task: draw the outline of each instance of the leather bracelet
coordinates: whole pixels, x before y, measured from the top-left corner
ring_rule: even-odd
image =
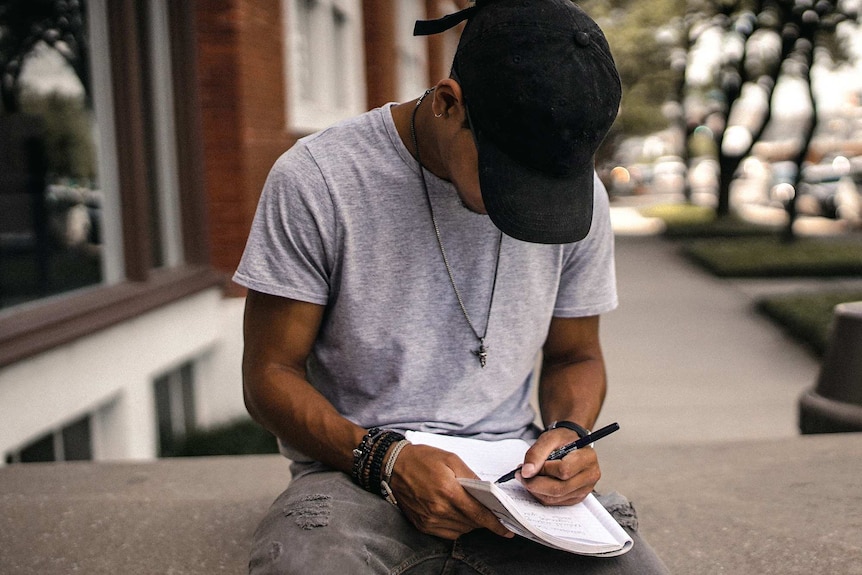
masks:
[[[402,439],[392,448],[392,452],[386,463],[382,480],[380,485],[382,494],[387,501],[393,505],[398,506],[397,501],[389,484],[394,468],[395,463],[402,449],[407,445],[411,443],[410,440]]]
[[[574,431],[582,438],[590,434],[591,431],[574,422],[566,420],[553,421],[542,433],[561,427]]]

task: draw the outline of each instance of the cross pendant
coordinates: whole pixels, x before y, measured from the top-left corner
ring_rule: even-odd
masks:
[[[484,344],[483,341],[478,349],[472,352],[479,357],[480,364],[483,369],[486,366],[488,353],[487,354],[488,348]]]

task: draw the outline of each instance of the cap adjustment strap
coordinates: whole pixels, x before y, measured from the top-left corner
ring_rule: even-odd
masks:
[[[418,20],[415,22],[413,36],[422,36],[438,34],[452,28],[458,24],[471,17],[477,9],[476,5],[470,7],[434,20]]]

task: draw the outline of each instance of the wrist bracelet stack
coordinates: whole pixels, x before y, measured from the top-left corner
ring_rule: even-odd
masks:
[[[394,504],[394,498],[388,484],[396,458],[407,442],[403,435],[395,431],[372,428],[366,434],[360,443],[353,451],[353,466],[351,472],[351,477],[354,482],[365,490],[385,498]],[[385,462],[386,455],[393,443],[399,443],[389,460]]]

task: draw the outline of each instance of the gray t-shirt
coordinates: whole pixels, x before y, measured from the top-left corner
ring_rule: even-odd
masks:
[[[523,436],[535,417],[529,402],[531,376],[552,316],[573,317],[601,314],[616,307],[617,301],[608,199],[602,183],[596,178],[594,218],[590,234],[579,243],[563,245],[530,244],[503,235],[496,286],[487,332],[488,362],[483,369],[474,351],[479,345],[459,306],[438,246],[416,159],[411,156],[396,132],[389,104],[302,139],[276,161],[265,184],[246,249],[233,280],[255,291],[327,306],[321,329],[307,367],[308,379],[344,416],[363,427],[382,426],[493,439]],[[462,206],[453,185],[424,171],[442,241],[467,312],[480,335],[485,330],[500,233],[487,216],[473,213]]]

